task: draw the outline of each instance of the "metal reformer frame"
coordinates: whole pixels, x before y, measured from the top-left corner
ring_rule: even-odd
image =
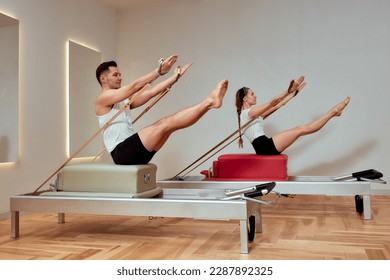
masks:
[[[376,176],[375,178],[355,177],[352,175],[347,175],[338,177],[324,176],[290,176],[287,181],[277,181],[274,191],[286,195],[323,195],[346,196],[355,197],[356,208],[358,212],[363,213],[363,218],[367,220],[371,219],[371,183],[387,183]],[[226,189],[230,187],[233,189],[240,189],[263,183],[265,183],[260,181],[233,181],[224,181],[220,180],[214,181],[201,181],[205,177],[199,176],[187,176],[175,181],[158,181],[157,185],[166,189],[170,188],[177,192],[184,189],[205,189],[209,188],[218,189]],[[382,174],[378,172],[381,177]]]
[[[220,189],[203,189],[199,190],[193,189],[181,190],[174,192],[170,189],[163,189],[161,197],[157,198],[144,198],[112,197],[108,194],[96,196],[92,194],[76,196],[52,195],[48,196],[25,194],[12,196],[10,200],[11,216],[11,237],[16,238],[20,236],[19,219],[20,212],[53,212],[58,213],[58,223],[65,223],[65,213],[97,214],[112,215],[189,218],[211,220],[238,220],[240,224],[240,233],[241,253],[248,254],[248,242],[253,241],[254,231],[261,232],[261,210],[259,206],[263,204],[275,204],[280,195],[271,190],[276,184],[272,182],[237,190],[231,193]],[[270,193],[276,194],[274,200],[264,200],[257,198]],[[257,223],[259,228],[255,229]]]
[[[262,232],[262,220],[261,205],[274,205],[282,194],[288,194],[355,196],[356,211],[362,213],[365,220],[371,219],[371,183],[387,183],[379,178],[383,175],[379,172],[373,176],[356,176],[357,173],[338,177],[318,176],[301,176],[291,177],[286,181],[270,182],[248,181],[203,181],[201,176],[189,176],[176,180],[157,181],[156,186],[162,189],[162,194],[157,198],[136,198],[111,196],[100,193],[96,195],[89,193],[77,196],[73,194],[69,196],[57,195],[44,196],[27,194],[11,196],[11,237],[15,238],[19,237],[19,215],[20,211],[33,212],[58,212],[58,223],[65,223],[65,213],[101,214],[158,217],[170,217],[215,220],[238,220],[240,224],[240,233],[241,253],[248,253],[248,242],[253,240],[255,232]],[[264,196],[272,193],[274,199],[259,199]]]

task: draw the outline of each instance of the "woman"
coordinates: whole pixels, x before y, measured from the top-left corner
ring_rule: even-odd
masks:
[[[298,79],[291,82],[288,89],[272,99],[268,102],[261,105],[256,106],[256,96],[250,88],[244,87],[238,90],[236,94],[236,102],[238,121],[240,132],[239,146],[242,147],[242,142],[241,128],[244,135],[249,139],[258,155],[276,155],[281,153],[296,141],[299,137],[316,132],[322,128],[329,120],[335,116],[340,116],[343,110],[351,99],[348,97],[336,105],[321,117],[305,125],[301,125],[285,131],[275,134],[272,138],[268,138],[264,132],[264,120],[272,113],[284,105],[296,95],[305,85],[303,76]]]

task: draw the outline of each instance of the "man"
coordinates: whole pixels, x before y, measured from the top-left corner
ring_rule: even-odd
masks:
[[[103,134],[103,139],[107,150],[111,155],[115,163],[123,165],[145,164],[149,162],[157,151],[163,146],[173,132],[186,127],[190,126],[198,121],[209,109],[221,107],[223,98],[227,90],[228,84],[228,80],[221,80],[206,98],[197,104],[182,110],[170,116],[164,118],[149,126],[142,129],[136,133],[133,128],[129,110],[127,109],[118,116],[112,122],[105,130]],[[102,88],[102,92],[97,98],[95,104],[95,112],[98,117],[100,128],[104,125],[127,103],[129,98],[143,88],[146,84],[151,83],[159,77],[169,72],[171,68],[177,60],[178,55],[173,55],[165,60],[161,60],[158,68],[139,78],[127,85],[121,87],[121,74],[115,61],[105,62],[98,66],[96,72],[96,76]],[[151,99],[171,86],[187,71],[191,64],[186,64],[182,69],[180,66],[176,67],[173,75],[153,88],[145,91],[135,98],[130,107],[130,109],[136,108],[143,105]]]

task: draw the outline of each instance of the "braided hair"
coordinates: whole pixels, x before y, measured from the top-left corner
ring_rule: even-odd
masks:
[[[243,148],[243,142],[241,128],[241,121],[240,116],[242,111],[243,101],[244,98],[248,92],[249,88],[247,87],[243,87],[237,91],[236,94],[236,99],[235,103],[236,107],[238,120],[239,134],[239,140],[238,142],[239,148]]]

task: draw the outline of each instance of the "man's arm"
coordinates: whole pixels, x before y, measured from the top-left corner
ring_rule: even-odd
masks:
[[[181,68],[180,66],[177,66],[173,75],[167,79],[161,82],[151,89],[146,91],[139,96],[131,105],[132,110],[133,109],[139,107],[143,105],[150,100],[150,99],[163,92],[174,84],[184,75],[187,70],[192,64],[193,63],[188,63]]]
[[[146,84],[151,83],[159,77],[169,72],[174,63],[177,61],[178,55],[172,55],[161,63],[158,68],[148,73],[137,79],[131,83],[122,87],[118,89],[110,89],[103,91],[101,95],[97,98],[96,102],[98,106],[105,107],[110,107],[114,104],[122,101],[130,97],[135,93],[142,89]]]

